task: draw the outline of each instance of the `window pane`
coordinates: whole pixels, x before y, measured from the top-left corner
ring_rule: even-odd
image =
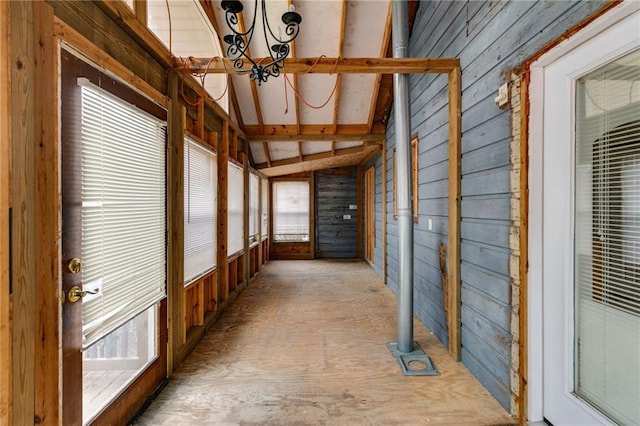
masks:
[[[228,246],[227,255],[230,256],[243,250],[244,246],[244,223],[243,219],[244,209],[244,180],[242,168],[230,162],[228,164],[228,229],[227,238]]]
[[[83,347],[89,346],[165,297],[166,269],[166,192],[165,175],[166,132],[165,124],[130,104],[120,100],[81,78],[82,108],[82,278],[85,291],[97,290],[97,294],[90,294],[82,299],[83,329]]]
[[[217,206],[216,188],[217,176],[217,163],[216,156],[209,150],[188,138],[185,142],[184,157],[184,279],[185,285],[194,279],[211,270],[216,266],[216,240]]]
[[[309,241],[309,182],[274,182],[274,241]]]
[[[156,336],[157,326],[158,306],[154,305],[145,311],[96,342],[83,352],[82,391],[83,413],[83,422],[85,425],[116,397],[152,362],[157,358],[157,341]]]
[[[640,424],[640,377],[637,373],[640,369],[640,86],[640,51],[636,51],[578,79],[576,91],[575,250],[575,392],[621,424]]]
[[[249,236],[250,242],[256,241],[256,237],[258,232],[259,210],[259,177],[253,174],[250,174],[250,206],[249,229]]]
[[[269,212],[268,195],[269,181],[266,179],[261,179],[262,214],[262,236],[269,236]]]

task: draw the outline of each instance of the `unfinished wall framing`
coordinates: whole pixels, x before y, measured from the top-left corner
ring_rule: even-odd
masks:
[[[60,411],[59,288],[60,260],[58,256],[60,236],[58,172],[60,155],[57,142],[57,73],[59,43],[110,75],[133,88],[169,111],[167,180],[168,188],[168,227],[169,367],[174,369],[225,307],[260,269],[268,257],[259,255],[259,243],[232,259],[225,259],[227,276],[221,277],[220,268],[184,288],[182,279],[183,199],[183,141],[185,133],[218,150],[224,148],[232,159],[247,167],[245,136],[221,109],[211,100],[199,100],[200,86],[190,77],[171,71],[173,64],[167,50],[159,44],[126,6],[118,2],[2,2],[0,6],[1,29],[0,58],[1,101],[13,115],[3,115],[0,162],[0,291],[0,363],[12,376],[0,384],[0,423],[59,423],[63,417]],[[132,414],[131,409],[117,402],[108,421],[126,421]],[[9,225],[13,236],[12,276],[9,278]],[[9,218],[11,205],[20,206],[19,215]],[[184,100],[182,94],[199,102],[194,106]],[[9,147],[10,140],[25,141]],[[13,292],[10,297],[9,283],[13,283]],[[20,172],[10,175],[10,168]]]

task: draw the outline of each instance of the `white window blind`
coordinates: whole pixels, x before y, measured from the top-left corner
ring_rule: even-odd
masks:
[[[165,172],[166,132],[165,123],[81,79],[79,83],[82,87],[81,129],[82,157],[82,277],[84,290],[99,290],[98,294],[85,296],[82,303],[83,319],[83,347],[87,347],[165,297],[166,267],[166,219]]]
[[[309,241],[309,183],[306,181],[284,181],[280,182],[274,182],[273,191],[273,198],[274,241]]]
[[[269,208],[268,199],[269,183],[268,179],[261,178],[261,186],[262,208],[262,236],[269,236]]]
[[[229,161],[228,166],[228,226],[227,241],[228,249],[227,254],[230,256],[244,249],[244,224],[243,220],[244,208],[244,180],[242,168],[230,162]]]
[[[213,152],[187,137],[185,141],[184,158],[184,281],[185,285],[213,269],[216,265],[217,183],[217,161],[216,156]]]
[[[259,177],[251,173],[249,176],[250,200],[249,232],[249,236],[250,242],[256,241],[256,237],[258,233],[259,209]]]
[[[577,81],[576,96],[575,253],[575,289],[576,335],[575,339],[576,393],[597,407],[620,424],[639,424],[640,371],[640,49],[588,74]]]

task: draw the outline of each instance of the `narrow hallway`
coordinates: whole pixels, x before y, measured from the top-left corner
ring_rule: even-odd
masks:
[[[172,377],[170,382],[137,422],[144,425],[257,424],[443,424],[469,425],[514,423],[512,418],[464,367],[450,358],[445,347],[416,319],[414,328],[415,339],[431,357],[441,375],[433,377],[405,377],[385,344],[396,339],[396,298],[364,262],[317,261],[272,261],[227,310]]]

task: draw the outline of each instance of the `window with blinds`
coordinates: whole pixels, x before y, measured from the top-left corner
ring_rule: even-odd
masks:
[[[309,182],[305,181],[278,181],[273,183],[273,201],[274,241],[309,242],[309,215],[310,195]]]
[[[184,281],[185,285],[215,268],[216,264],[217,184],[217,162],[216,155],[210,150],[187,137],[184,148]]]
[[[269,183],[268,179],[263,178],[261,181],[261,186],[262,208],[262,236],[264,237],[269,235],[269,208],[268,199]]]
[[[607,64],[577,80],[576,91],[575,231],[575,361],[576,393],[621,424],[637,424],[640,419],[638,404],[640,400],[640,318],[640,49]]]
[[[165,123],[80,78],[81,93],[82,197],[82,277],[84,290],[98,290],[97,294],[86,296],[82,302],[83,330],[83,348],[89,346],[165,297],[166,267],[166,190],[165,173],[166,127]]]
[[[244,246],[244,223],[243,219],[244,211],[244,180],[242,168],[229,161],[228,166],[228,204],[227,208],[228,220],[228,229],[227,238],[228,248],[227,255],[231,256],[243,250]]]
[[[259,195],[259,177],[252,173],[249,176],[250,201],[249,224],[249,239],[250,243],[257,241],[258,232],[259,214]]]

